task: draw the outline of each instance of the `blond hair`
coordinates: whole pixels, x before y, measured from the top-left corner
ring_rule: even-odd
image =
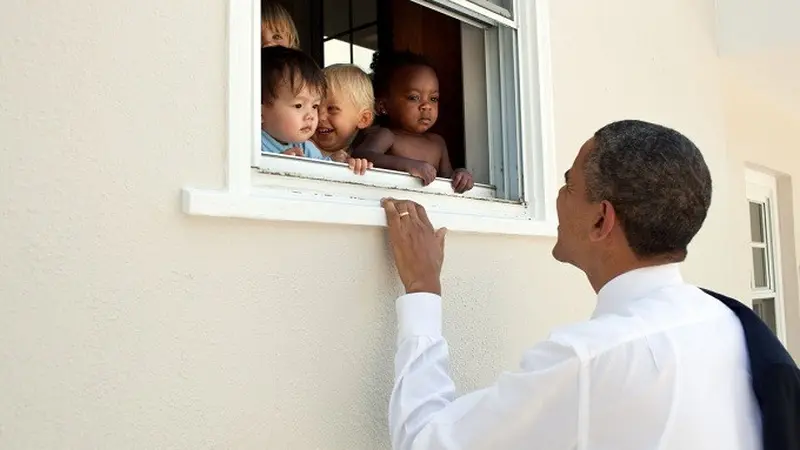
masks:
[[[288,47],[298,49],[300,45],[298,33],[292,17],[286,9],[278,2],[269,0],[261,0],[261,11],[262,33],[265,28],[271,28],[287,35]]]
[[[328,85],[329,91],[347,95],[353,104],[358,108],[373,111],[375,102],[373,89],[371,81],[368,75],[361,69],[357,66],[350,64],[334,64],[323,69]]]

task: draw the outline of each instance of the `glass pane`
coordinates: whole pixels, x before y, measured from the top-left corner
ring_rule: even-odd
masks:
[[[353,18],[353,27],[358,28],[371,23],[377,22],[377,1],[381,0],[352,0],[353,12],[352,10]]]
[[[323,33],[325,38],[336,36],[349,30],[350,17],[349,4],[349,0],[324,0],[323,5]]]
[[[753,268],[753,287],[758,288],[768,288],[767,267],[766,250],[762,248],[752,248]]]
[[[351,63],[349,36],[344,36],[343,40],[337,39],[332,39],[324,42],[324,66],[340,63]]]
[[[753,299],[753,310],[772,331],[777,334],[777,321],[775,303],[775,298],[768,298],[764,299]]]
[[[750,219],[751,241],[758,243],[765,243],[763,223],[764,225],[764,205],[759,203],[751,202],[749,204]]]
[[[512,8],[513,0],[469,0],[478,5],[494,11],[498,9],[491,6],[503,8],[509,12],[512,12]]]
[[[365,72],[370,73],[370,65],[372,61],[373,54],[378,50],[378,31],[377,26],[372,26],[361,30],[354,32],[353,37],[353,59],[352,63],[362,68]]]

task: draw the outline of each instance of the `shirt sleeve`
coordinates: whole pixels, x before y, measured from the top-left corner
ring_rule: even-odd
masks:
[[[393,450],[465,450],[495,448],[500,449],[570,449],[576,446],[578,433],[580,361],[572,348],[547,340],[526,352],[520,371],[504,374],[490,387],[457,397],[454,384],[448,372],[449,353],[447,344],[441,333],[441,298],[433,294],[408,294],[397,299],[398,332],[395,365],[395,381],[389,408],[389,425]]]

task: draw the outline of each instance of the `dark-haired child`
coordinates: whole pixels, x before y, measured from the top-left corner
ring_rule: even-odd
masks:
[[[371,161],[377,167],[406,172],[422,180],[424,185],[428,185],[437,177],[452,178],[452,186],[455,192],[461,193],[473,188],[473,176],[465,169],[452,169],[445,141],[440,135],[428,131],[435,123],[438,117],[439,101],[439,84],[435,69],[422,57],[409,51],[385,54],[376,54],[372,65],[377,114],[385,121],[380,126],[366,130],[354,147],[353,156]]]
[[[330,160],[309,140],[317,129],[319,105],[326,92],[326,81],[323,72],[309,56],[298,50],[277,46],[262,48],[261,54],[262,58],[261,80],[262,86],[261,100],[262,130],[262,153],[284,154],[322,160]],[[365,159],[348,158],[347,163],[355,173],[362,174],[373,165]]]

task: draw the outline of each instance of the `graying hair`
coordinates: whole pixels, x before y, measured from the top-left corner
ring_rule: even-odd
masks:
[[[585,166],[587,196],[592,203],[606,200],[612,204],[631,249],[640,258],[664,256],[667,260],[682,261],[686,257],[688,245],[701,227],[707,215],[712,195],[712,183],[710,173],[701,153],[694,143],[681,133],[663,126],[636,120],[625,120],[609,124],[595,133],[595,149],[589,152]]]

